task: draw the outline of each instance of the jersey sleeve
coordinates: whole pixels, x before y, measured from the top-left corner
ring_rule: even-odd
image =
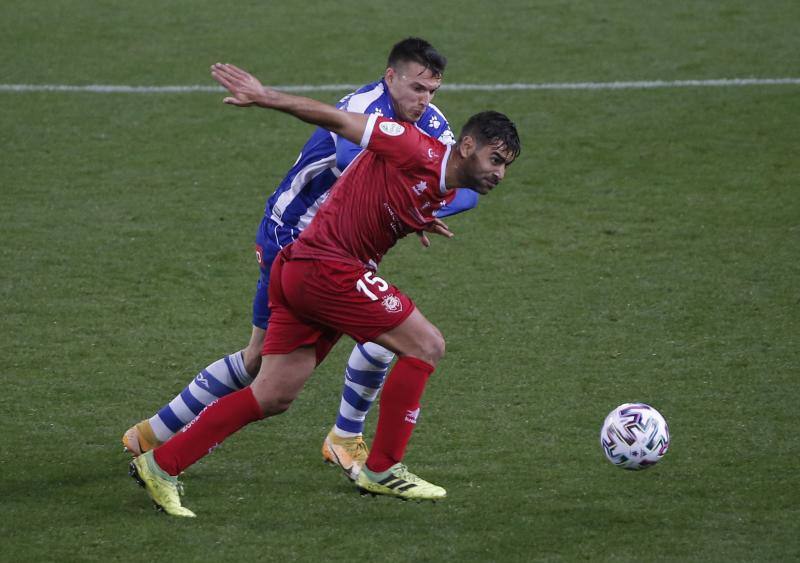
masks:
[[[409,168],[429,158],[429,151],[432,140],[410,123],[391,120],[372,114],[369,119],[361,143],[361,147],[381,155],[400,169]]]
[[[339,136],[336,141],[336,158],[337,168],[342,172],[362,150],[361,146]]]
[[[465,188],[456,188],[445,200],[444,205],[432,213],[436,217],[447,217],[472,209],[477,206],[479,199],[478,193],[472,190]]]
[[[369,114],[373,112],[380,115],[382,98],[380,94],[384,91],[380,80],[366,85],[342,98],[336,108],[351,112]],[[351,142],[339,136],[335,136],[337,168],[342,172],[363,149],[359,144]]]
[[[431,103],[416,125],[427,134],[436,139],[443,144],[447,145],[451,145],[455,144],[455,138],[451,129],[448,121],[442,112],[438,107]]]

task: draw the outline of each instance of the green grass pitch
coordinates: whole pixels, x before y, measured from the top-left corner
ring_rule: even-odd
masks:
[[[311,129],[281,114],[224,107],[219,93],[107,94],[73,92],[0,92],[0,561],[574,561],[784,561],[800,559],[800,444],[797,406],[800,382],[800,85],[733,87],[555,91],[442,91],[435,100],[456,127],[475,111],[492,108],[507,112],[520,126],[524,150],[500,187],[471,212],[448,221],[457,237],[423,250],[415,239],[402,242],[385,260],[380,273],[409,293],[448,339],[448,354],[431,380],[407,461],[413,470],[448,489],[448,500],[432,505],[360,497],[340,473],[322,465],[318,447],[334,418],[349,341],[339,344],[286,415],[248,427],[186,473],[186,503],[200,517],[186,522],[155,513],[143,492],[129,479],[119,440],[123,431],[173,397],[201,367],[246,343],[256,271],[251,244],[265,202]],[[207,68],[215,61],[233,62],[276,84],[361,84],[380,77],[390,45],[409,34],[426,37],[450,58],[446,82],[487,84],[800,77],[800,5],[789,0],[652,3],[567,1],[426,3],[162,1],[0,2],[1,84],[212,85]],[[599,425],[610,408],[628,401],[646,401],[662,411],[672,427],[672,449],[658,466],[645,472],[626,473],[605,462],[598,444]],[[312,94],[332,103],[345,91]]]

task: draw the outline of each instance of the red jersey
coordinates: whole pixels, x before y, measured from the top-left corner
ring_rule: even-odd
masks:
[[[292,258],[309,258],[341,261],[376,268],[383,256],[400,238],[423,229],[434,220],[433,212],[451,199],[456,190],[447,190],[444,183],[445,167],[451,148],[417,129],[412,123],[389,120],[373,114],[369,118],[361,143],[364,150],[348,167],[330,191],[329,196],[313,220],[292,245]]]

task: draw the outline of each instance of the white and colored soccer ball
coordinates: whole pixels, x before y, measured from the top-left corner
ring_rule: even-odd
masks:
[[[669,445],[669,428],[663,416],[654,408],[644,403],[626,403],[617,407],[610,412],[603,423],[600,435],[600,442],[606,457],[613,464],[628,470],[639,470],[648,468],[657,463],[667,452]]]

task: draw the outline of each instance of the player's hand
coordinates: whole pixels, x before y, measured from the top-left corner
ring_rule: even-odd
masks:
[[[448,226],[444,222],[437,218],[431,224],[427,225],[425,229],[417,232],[417,234],[420,238],[420,242],[425,248],[430,247],[431,243],[425,232],[430,232],[448,238],[453,238],[454,234],[450,231]]]
[[[217,82],[229,91],[232,95],[223,99],[224,103],[242,107],[246,107],[254,105],[261,105],[265,95],[265,89],[258,79],[246,71],[231,64],[215,63],[211,68],[211,75]]]

